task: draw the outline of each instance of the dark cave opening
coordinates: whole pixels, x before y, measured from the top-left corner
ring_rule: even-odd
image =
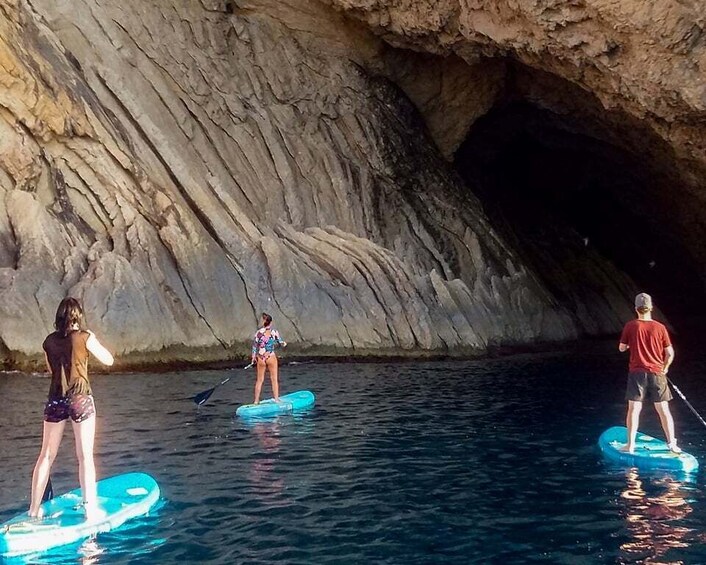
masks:
[[[596,273],[602,263],[609,262],[635,282],[637,289],[649,292],[674,328],[685,330],[706,314],[706,302],[697,266],[689,255],[686,242],[679,241],[673,224],[679,220],[670,215],[669,201],[677,191],[665,190],[664,177],[652,162],[606,141],[590,136],[563,117],[524,101],[515,101],[498,105],[475,123],[455,155],[455,167],[467,184],[480,199],[493,225],[510,241],[557,299],[571,311],[576,311],[575,297],[603,292],[601,280]],[[625,285],[622,294],[627,300],[635,289]],[[600,261],[586,259],[589,252]]]

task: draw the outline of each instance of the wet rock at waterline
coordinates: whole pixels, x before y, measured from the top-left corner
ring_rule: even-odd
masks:
[[[704,178],[703,135],[704,91],[696,79],[705,55],[700,33],[684,28],[690,8],[684,3],[663,3],[668,18],[655,41],[655,54],[671,53],[670,80],[651,81],[639,68],[640,59],[607,33],[620,22],[620,41],[645,39],[644,22],[603,8],[550,15],[539,2],[519,20],[504,7],[491,13],[454,11],[452,1],[424,11],[397,3],[332,1],[208,0],[186,2],[5,0],[0,6],[0,334],[6,364],[37,361],[58,301],[68,293],[83,299],[91,327],[126,362],[199,361],[246,356],[259,311],[270,311],[294,355],[475,354],[492,345],[527,344],[614,333],[631,313],[631,296],[637,287],[666,289],[665,249],[655,248],[657,270],[644,272],[627,260],[640,238],[625,238],[616,252],[606,245],[620,230],[582,225],[559,201],[565,185],[573,195],[594,189],[600,203],[614,199],[638,218],[662,210],[661,222],[650,223],[650,240],[677,246],[685,269],[702,275],[702,253],[692,240],[704,224],[699,189]],[[634,174],[621,178],[611,187],[595,176],[592,187],[575,187],[570,172],[556,179],[532,171],[533,162],[522,162],[528,173],[506,178],[523,143],[544,147],[538,162],[549,168],[557,147],[570,146],[596,160],[616,146],[634,171],[653,170],[643,194]],[[521,104],[531,105],[518,129],[502,120]],[[517,202],[531,202],[532,217],[517,216]],[[590,27],[604,30],[605,49],[599,49]],[[702,292],[701,283],[683,289],[688,298]],[[520,191],[540,186],[537,199]],[[514,128],[533,134],[518,140]]]

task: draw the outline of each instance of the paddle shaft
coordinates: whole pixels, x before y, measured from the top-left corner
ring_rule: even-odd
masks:
[[[47,484],[44,491],[42,498],[42,503],[47,501],[53,498],[53,486],[51,481],[51,477],[48,477]]]
[[[206,402],[217,388],[222,385],[228,382],[231,378],[230,376],[225,379],[210,389],[197,394],[193,397],[193,401],[198,405],[200,405]],[[243,368],[244,371],[252,367],[254,363],[250,363],[250,364]]]
[[[670,380],[672,379],[667,379],[669,383],[674,389],[677,393],[680,396],[687,406],[695,415],[704,426],[706,426],[706,422],[696,410],[690,403],[685,396],[675,384]]]

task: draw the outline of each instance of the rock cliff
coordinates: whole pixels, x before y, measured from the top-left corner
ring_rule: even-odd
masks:
[[[582,245],[572,219],[539,212],[529,228],[492,198],[500,191],[485,166],[520,128],[495,121],[523,102],[547,112],[542,137],[547,147],[566,145],[556,131],[588,137],[625,155],[639,155],[655,174],[644,199],[627,191],[625,206],[638,202],[646,215],[669,205],[669,221],[657,232],[679,242],[680,257],[703,278],[703,251],[692,240],[703,231],[704,129],[705,109],[703,18],[685,1],[650,3],[654,12],[620,10],[613,2],[496,2],[391,2],[332,0],[147,1],[143,0],[0,0],[0,338],[6,365],[36,363],[59,300],[68,293],[83,300],[90,326],[125,363],[229,359],[246,355],[259,312],[268,311],[296,355],[474,354],[494,345],[560,341],[615,332],[631,313],[630,298],[641,278],[615,255]],[[557,233],[528,242],[527,229],[551,225]],[[537,116],[524,114],[516,122],[535,133]],[[670,186],[680,198],[664,196]]]

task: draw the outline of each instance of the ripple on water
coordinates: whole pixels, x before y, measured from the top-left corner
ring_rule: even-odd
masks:
[[[115,532],[99,535],[92,545],[65,548],[51,556],[54,562],[115,563],[133,562],[176,563],[422,563],[456,561],[467,563],[531,563],[706,562],[704,495],[700,479],[611,467],[602,461],[595,442],[602,430],[622,420],[623,359],[613,365],[598,357],[527,356],[510,359],[467,362],[327,365],[308,364],[283,366],[282,385],[285,390],[309,389],[317,394],[317,406],[309,412],[252,422],[233,417],[238,404],[252,400],[252,375],[213,371],[94,378],[100,417],[97,446],[99,473],[103,476],[134,470],[147,471],[158,479],[163,491],[163,507]],[[3,382],[4,395],[25,400],[5,407],[7,418],[23,431],[7,439],[16,458],[0,462],[0,518],[6,519],[25,507],[29,476],[39,445],[39,418],[47,381],[12,374]],[[52,477],[59,491],[75,487],[75,463],[70,445],[64,445]],[[697,455],[706,451],[706,441],[689,426],[690,414],[675,406],[677,425]],[[229,375],[234,377],[199,408],[190,399]],[[706,393],[693,386],[692,403],[706,407]],[[646,414],[647,433],[659,424]],[[46,555],[33,558],[35,563],[48,563]]]

